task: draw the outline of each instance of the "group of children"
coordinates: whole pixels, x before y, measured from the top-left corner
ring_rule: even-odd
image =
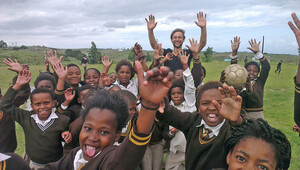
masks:
[[[24,169],[89,169],[162,169],[164,148],[169,153],[163,168],[168,169],[288,169],[291,157],[291,149],[290,144],[285,135],[277,129],[271,127],[263,118],[263,92],[270,68],[269,63],[259,49],[259,44],[254,40],[249,41],[250,49],[261,64],[263,69],[255,62],[248,62],[245,66],[249,75],[249,80],[242,89],[235,89],[217,81],[202,83],[207,71],[201,64],[198,54],[206,44],[206,15],[199,11],[195,24],[201,28],[201,34],[199,44],[194,39],[190,40],[190,45],[186,51],[181,48],[185,38],[183,29],[176,29],[172,32],[170,38],[174,49],[163,49],[161,45],[156,42],[153,31],[157,24],[153,15],[146,19],[150,43],[153,48],[154,61],[149,68],[146,64],[145,56],[140,45],[136,43],[133,47],[136,59],[133,65],[128,60],[122,60],[117,63],[114,73],[108,74],[113,61],[106,56],[102,58],[103,69],[101,73],[97,68],[90,68],[85,71],[81,81],[81,69],[75,64],[70,64],[64,67],[62,63],[62,57],[58,58],[56,52],[48,51],[45,57],[55,73],[46,72],[42,73],[34,81],[35,89],[30,92],[29,83],[31,79],[31,74],[28,67],[23,67],[15,60],[5,59],[4,63],[10,66],[10,70],[18,73],[13,86],[9,88],[3,97],[0,104],[0,143],[0,153],[13,152],[17,148],[14,121],[18,122],[23,129],[25,136],[25,164],[17,155],[11,154],[11,157],[0,154],[0,168],[13,167],[12,159]],[[295,81],[296,85],[295,96],[295,121],[299,126],[299,92],[300,72],[298,71]],[[235,37],[232,46],[231,64],[237,63],[237,53],[240,42],[239,38]],[[300,48],[300,22],[295,14],[291,14],[297,27],[289,23],[295,34]],[[26,110],[18,108],[27,100],[30,95]],[[193,69],[188,68],[193,59]],[[133,79],[135,72],[138,78]]]

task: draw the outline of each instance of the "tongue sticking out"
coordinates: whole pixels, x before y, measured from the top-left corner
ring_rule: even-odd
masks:
[[[87,146],[86,149],[86,154],[87,152],[88,156],[93,157],[95,155],[96,151],[95,147],[93,147]]]

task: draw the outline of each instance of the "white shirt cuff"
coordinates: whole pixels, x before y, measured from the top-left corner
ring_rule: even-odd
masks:
[[[69,107],[67,106],[63,106],[65,105],[61,104],[61,108],[64,110],[65,110]]]
[[[263,58],[264,57],[262,53],[260,52],[259,52],[254,55],[257,60],[258,58],[258,60]]]

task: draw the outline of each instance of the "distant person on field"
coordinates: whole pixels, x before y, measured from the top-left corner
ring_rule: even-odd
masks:
[[[293,128],[294,131],[300,131],[299,126],[300,128],[300,61],[299,59],[298,68],[298,69],[296,77],[294,78],[295,82],[295,87],[294,104],[294,120],[296,124]],[[296,14],[294,13],[291,14],[291,15],[295,24],[295,25],[290,21],[288,23],[289,26],[294,33],[298,44],[299,49],[300,47],[300,22]],[[296,25],[296,27],[294,26]]]
[[[280,61],[277,65],[277,69],[276,68],[275,73],[278,71],[278,74],[280,74],[281,70],[281,66],[283,61],[281,59]]]
[[[87,56],[84,56],[81,61],[82,67],[84,68],[84,72],[86,72],[86,71],[88,60]]]
[[[185,32],[183,29],[178,28],[174,30],[173,30],[170,36],[171,41],[173,45],[173,50],[169,48],[167,49],[162,49],[160,53],[164,55],[165,56],[169,53],[171,53],[172,57],[171,58],[164,62],[164,65],[170,67],[171,71],[175,71],[179,69],[183,69],[183,67],[178,57],[180,51],[181,53],[182,49],[182,46],[185,40]],[[198,56],[198,53],[203,49],[206,44],[207,40],[206,41],[207,36],[206,27],[206,16],[207,15],[202,12],[198,12],[200,13],[197,13],[197,17],[198,21],[195,21],[196,25],[200,27],[201,29],[201,33],[200,42],[197,48],[191,48],[187,45],[188,50],[183,50],[189,55],[188,66],[190,66],[190,61],[191,63],[192,58]],[[157,42],[154,35],[154,31],[153,31],[157,24],[157,22],[155,22],[155,18],[152,14],[150,15],[149,16],[149,21],[146,17],[145,19],[147,23],[148,33],[150,44],[153,49],[154,49],[157,44]]]
[[[244,64],[245,66],[248,61],[248,57],[246,55],[246,58],[244,60]]]

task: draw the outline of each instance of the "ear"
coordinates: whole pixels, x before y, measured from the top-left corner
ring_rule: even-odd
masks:
[[[77,99],[78,103],[80,103],[81,104],[79,96]]]
[[[233,152],[229,151],[226,158],[226,162],[229,166],[230,158],[232,153]]]
[[[115,138],[115,142],[118,142],[121,136],[121,131],[117,131],[116,134]]]

